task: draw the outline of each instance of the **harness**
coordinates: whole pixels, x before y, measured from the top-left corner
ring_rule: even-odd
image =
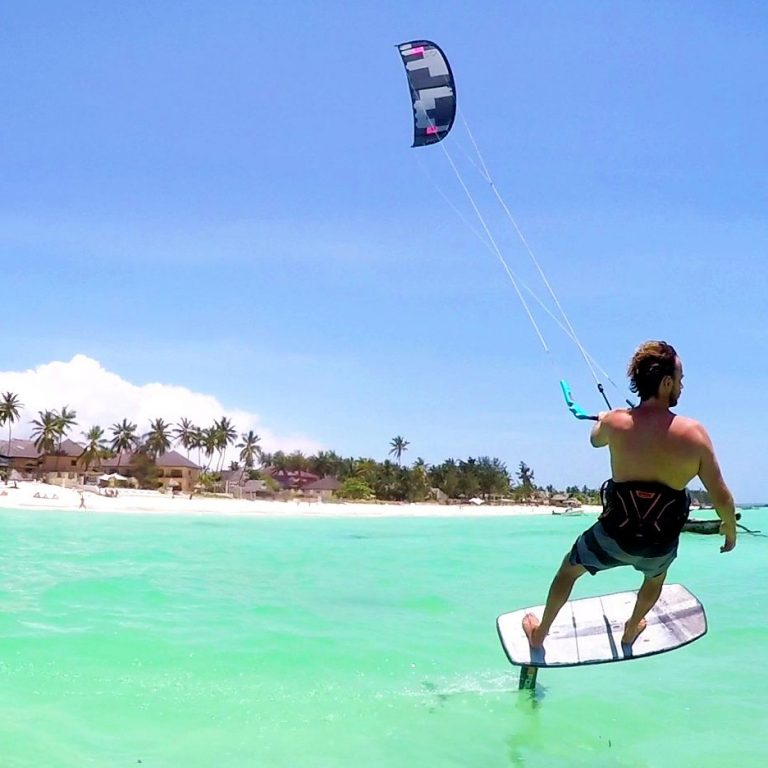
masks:
[[[603,512],[599,518],[606,532],[627,552],[641,554],[650,548],[668,547],[676,543],[683,526],[689,516],[690,498],[687,490],[676,490],[658,482],[637,481],[621,482],[607,480],[600,489]]]

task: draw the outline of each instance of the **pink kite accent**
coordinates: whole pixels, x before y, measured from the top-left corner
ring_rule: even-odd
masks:
[[[426,49],[423,46],[419,47],[410,49],[407,53],[409,55],[423,55],[425,50]]]
[[[436,126],[432,125],[426,127],[426,134],[430,135],[435,134],[439,132],[439,130]]]

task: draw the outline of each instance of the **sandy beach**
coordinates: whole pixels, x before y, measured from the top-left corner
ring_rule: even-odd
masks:
[[[297,500],[280,501],[268,500],[239,500],[220,496],[196,495],[192,498],[153,491],[119,489],[117,496],[108,496],[90,489],[83,492],[41,482],[22,481],[15,486],[0,487],[0,509],[75,510],[97,513],[153,514],[166,515],[200,515],[205,514],[270,516],[281,517],[448,517],[468,516],[477,517],[548,515],[567,511],[550,505],[515,505],[435,504],[332,502]],[[580,508],[586,514],[597,513],[600,507],[586,505]],[[81,496],[86,508],[81,508]]]

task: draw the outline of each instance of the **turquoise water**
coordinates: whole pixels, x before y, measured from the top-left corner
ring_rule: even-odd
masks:
[[[509,666],[495,635],[496,614],[543,601],[555,565],[590,518],[382,519],[291,519],[125,516],[0,511],[0,762],[1,768],[114,766],[236,768],[243,766],[479,767],[512,766],[740,767],[768,765],[764,720],[768,699],[768,586],[764,572],[768,539],[742,536],[734,553],[720,555],[719,538],[686,535],[669,580],[685,583],[705,604],[711,629],[705,638],[681,650],[654,658],[588,668],[541,671],[537,698],[517,691],[517,669]],[[636,575],[624,569],[579,581],[576,598],[636,587]],[[749,510],[742,523],[768,530],[766,510]]]

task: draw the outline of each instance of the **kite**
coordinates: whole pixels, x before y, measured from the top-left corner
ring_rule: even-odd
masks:
[[[456,88],[450,66],[442,50],[433,42],[423,40],[403,43],[397,46],[405,67],[412,98],[414,117],[414,134],[413,147],[423,146],[437,143],[447,136],[453,125],[456,113]]]

